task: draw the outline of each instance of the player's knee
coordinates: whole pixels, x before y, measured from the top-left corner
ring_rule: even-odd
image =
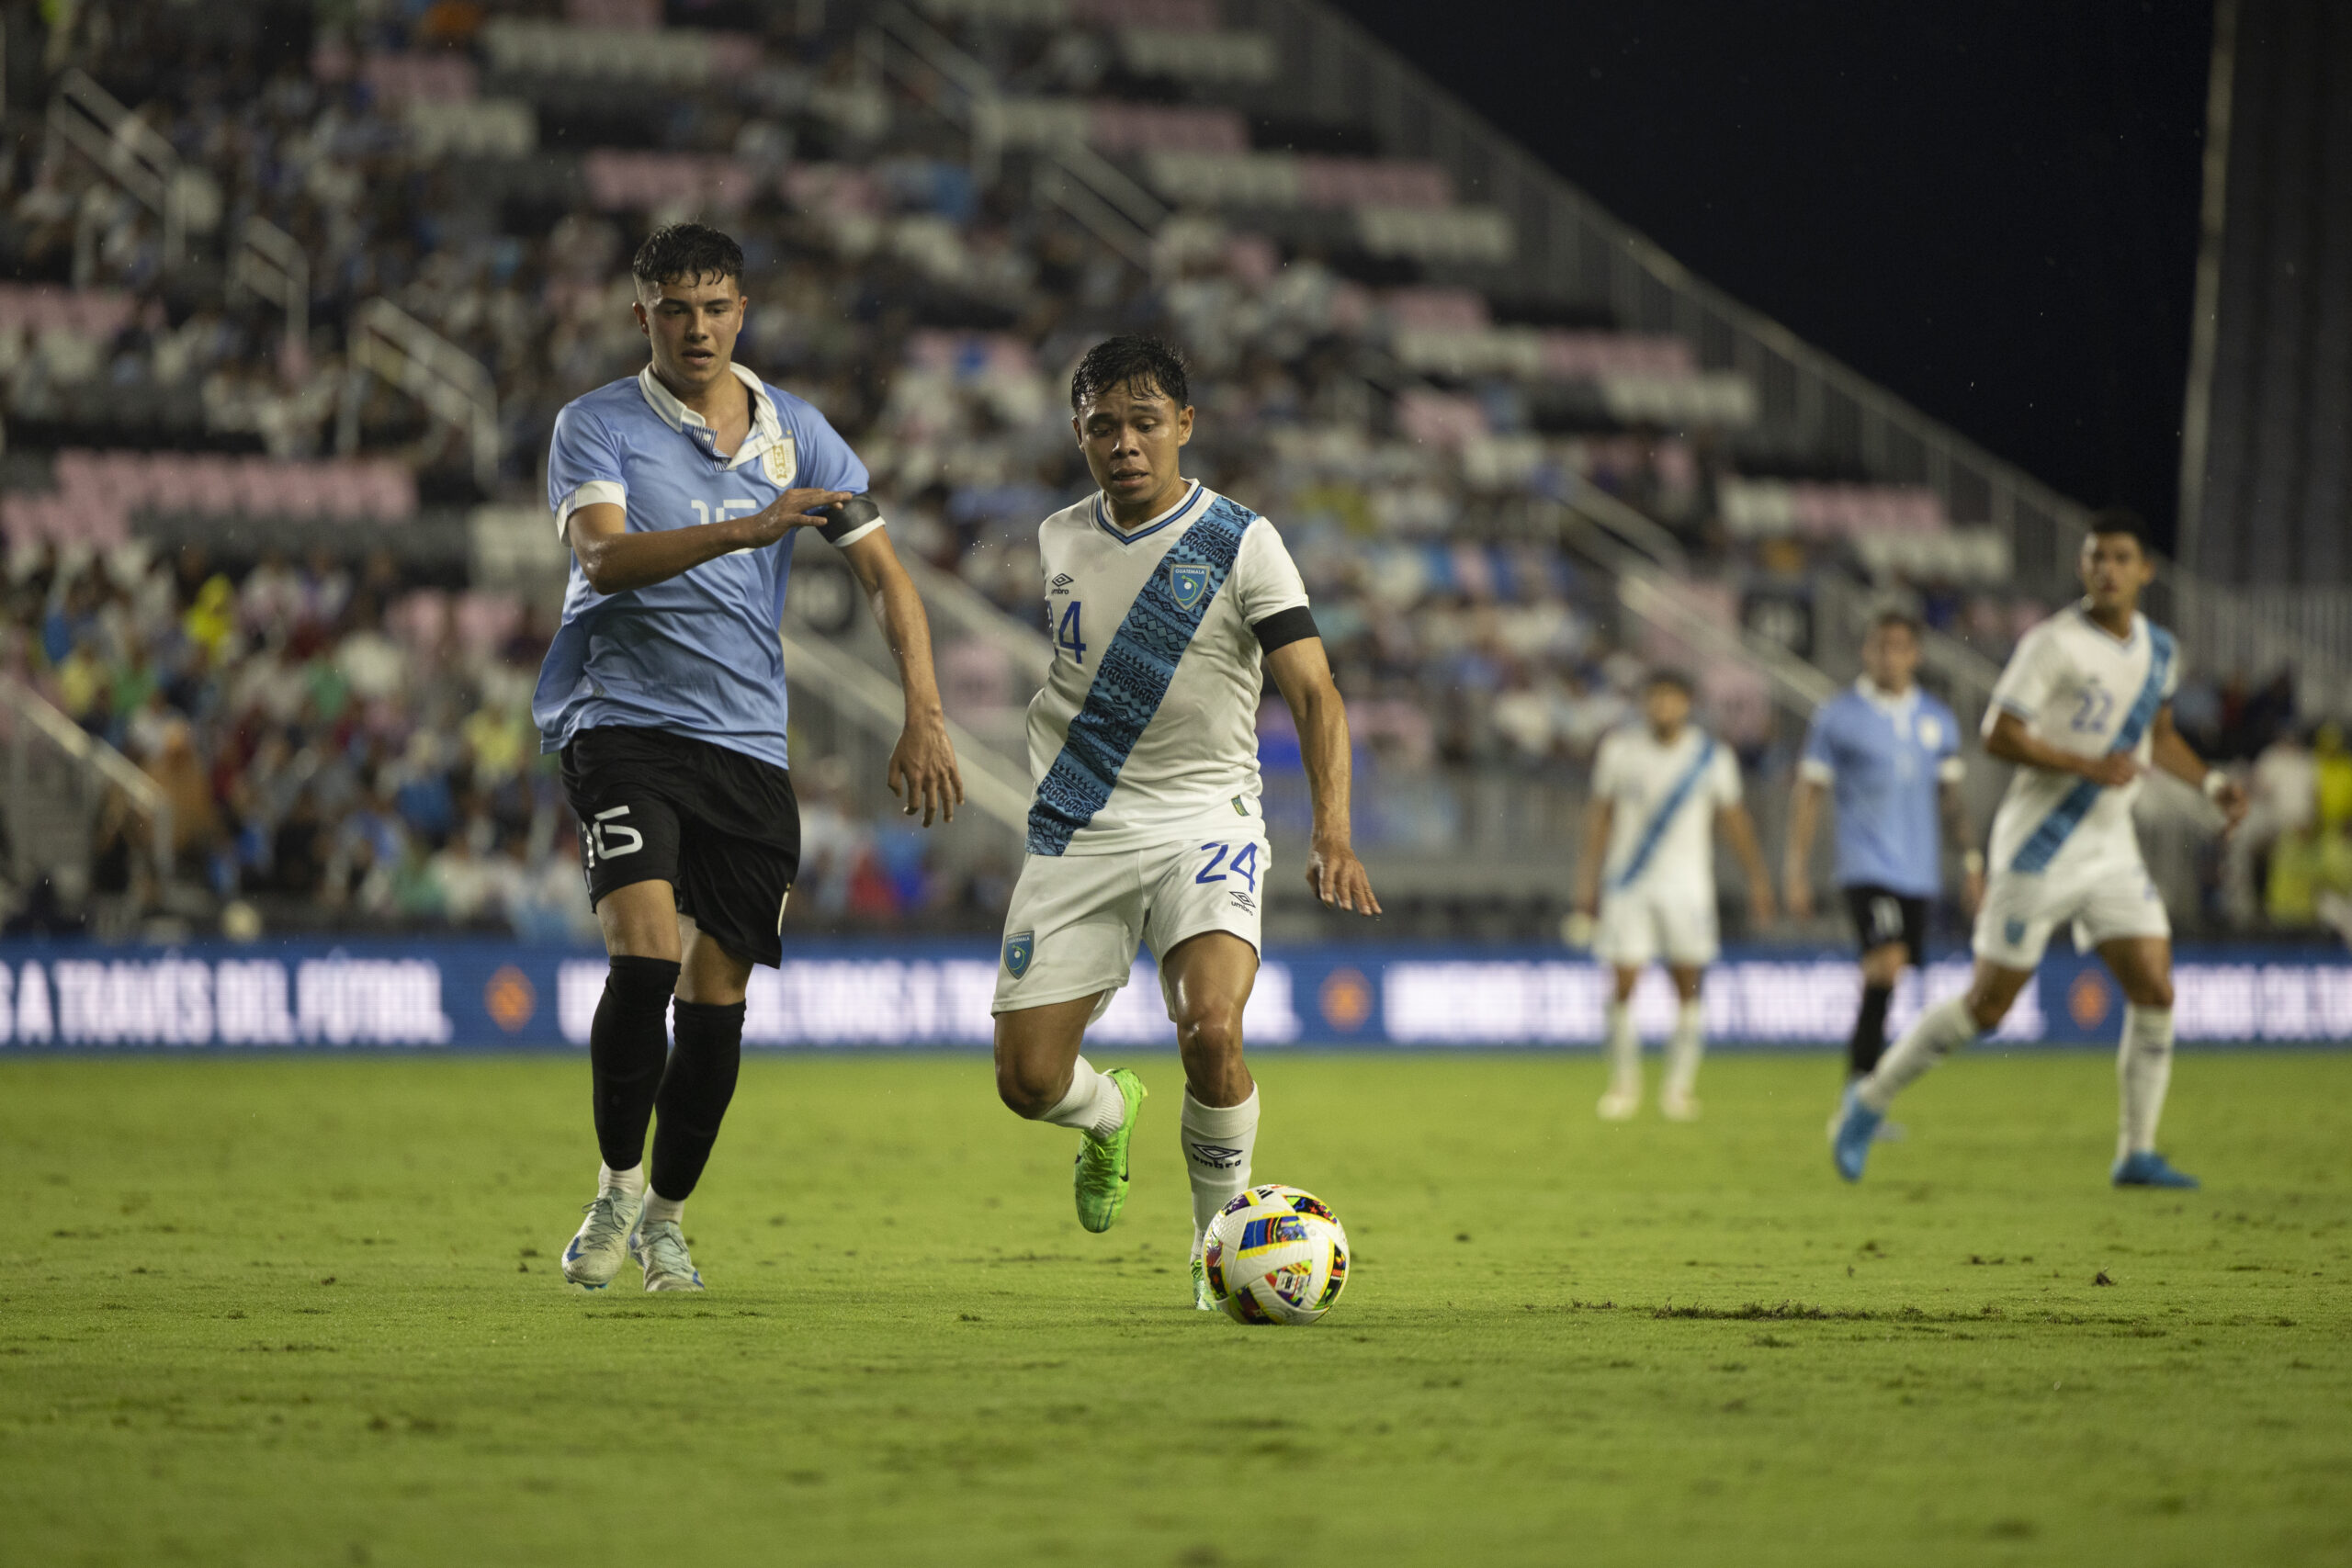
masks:
[[[996,1063],[996,1087],[1001,1101],[1016,1114],[1027,1119],[1039,1119],[1053,1108],[1068,1087],[1066,1082],[1056,1084],[1049,1070],[1040,1064],[1014,1055],[1000,1055]]]
[[[1242,1052],[1242,1033],[1238,1009],[1213,1006],[1195,1010],[1189,1010],[1177,1021],[1180,1052],[1188,1063],[1199,1061],[1223,1061],[1238,1059]]]
[[[2173,1008],[2175,997],[2173,983],[2169,975],[2156,975],[2141,977],[2126,988],[2127,998],[2133,1006],[2166,1011]]]
[[[1977,986],[1971,988],[1964,999],[1965,1005],[1978,1031],[1989,1033],[2000,1025],[2014,1000],[2014,993],[2004,994],[1999,988]]]

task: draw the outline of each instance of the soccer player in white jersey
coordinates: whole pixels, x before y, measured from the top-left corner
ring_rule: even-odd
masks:
[[[1156,340],[1124,335],[1096,345],[1072,376],[1073,428],[1101,492],[1043,521],[1038,544],[1055,667],[1028,711],[1031,761],[1037,779],[1023,865],[1009,906],[994,1006],[996,1084],[1005,1104],[1019,1114],[1081,1132],[1073,1185],[1080,1224],[1100,1233],[1115,1222],[1129,1188],[1128,1145],[1145,1089],[1131,1070],[1097,1071],[1080,1054],[1083,1032],[1128,980],[1139,942],[1154,953],[1187,1081],[1179,1133],[1192,1187],[1193,1304],[1209,1307],[1201,1267],[1203,1232],[1220,1208],[1248,1187],[1261,1101],[1243,1056],[1242,1015],[1255,979],[1270,860],[1254,734],[1263,672],[1271,674],[1295,718],[1314,806],[1306,881],[1325,906],[1375,916],[1380,908],[1350,840],[1350,745],[1344,711],[1296,570],[1272,523],[1179,472],[1194,422],[1182,357]]]
[[[2143,773],[2154,766],[2202,789],[2233,829],[2247,806],[2241,786],[2202,762],[2174,728],[2170,702],[2180,674],[2174,637],[2137,611],[2138,597],[2154,572],[2140,520],[2127,512],[2105,512],[2092,518],[2079,558],[2085,597],[2027,633],[1999,679],[1984,726],[1988,755],[2018,765],[1992,827],[1990,881],[1973,929],[1974,975],[1966,993],[1929,1008],[1867,1077],[1848,1087],[1832,1146],[1837,1168],[1849,1181],[1860,1179],[1877,1127],[1895,1096],[1951,1052],[1996,1029],[2036,968],[2055,929],[2071,922],[2078,947],[2096,949],[2127,998],[2118,1069],[2120,1107],[2114,1185],[2177,1188],[2199,1185],[2155,1151],[2155,1135],[2169,1080],[2174,1040],[2169,919],[2142,859],[2130,812]]]
[[[1690,722],[1693,694],[1688,676],[1662,670],[1652,675],[1644,695],[1645,722],[1614,731],[1604,739],[1595,760],[1576,908],[1581,916],[1598,920],[1593,952],[1614,970],[1614,990],[1606,1019],[1611,1082],[1596,1108],[1604,1120],[1626,1121],[1639,1109],[1643,1089],[1639,1044],[1630,1005],[1643,969],[1663,957],[1679,998],[1678,1019],[1668,1049],[1660,1111],[1671,1121],[1695,1121],[1701,1109],[1693,1092],[1704,1048],[1701,977],[1719,952],[1712,835],[1719,826],[1745,869],[1753,919],[1761,927],[1775,915],[1771,884],[1742,794],[1737,761],[1714,737]]]

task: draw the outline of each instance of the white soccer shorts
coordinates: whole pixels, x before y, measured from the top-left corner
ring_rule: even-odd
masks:
[[[2108,941],[2123,938],[2170,937],[2169,914],[2136,852],[2127,858],[2108,856],[2038,874],[1998,869],[1990,878],[1973,933],[1973,952],[1978,959],[2012,970],[2031,971],[2041,963],[2051,937],[2061,923],[2073,921],[2077,947],[2086,952]]]
[[[1617,967],[1639,967],[1662,957],[1671,966],[1703,966],[1714,962],[1720,952],[1717,912],[1710,890],[1637,885],[1608,891],[1601,899],[1593,946],[1594,956]]]
[[[1253,822],[1218,838],[1204,833],[1139,851],[1082,855],[1026,855],[1008,910],[991,1012],[1000,1014],[1102,993],[1095,1017],[1107,1009],[1111,994],[1128,982],[1139,943],[1159,958],[1190,937],[1214,931],[1230,931],[1261,951],[1261,909],[1272,857],[1261,826]]]

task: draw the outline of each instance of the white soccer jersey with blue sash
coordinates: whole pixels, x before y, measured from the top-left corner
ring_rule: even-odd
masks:
[[[1670,899],[1692,900],[1712,908],[1713,897],[1713,831],[1717,813],[1742,799],[1738,763],[1730,750],[1695,725],[1686,725],[1671,742],[1661,744],[1646,725],[1636,724],[1611,732],[1597,751],[1591,785],[1594,795],[1611,803],[1611,834],[1605,866],[1605,892],[1651,890]]]
[[[1029,819],[1028,852],[1051,856],[1107,853],[1145,847],[1187,833],[1202,818],[1259,818],[1260,778],[1255,726],[1261,690],[1261,655],[1252,626],[1308,602],[1302,579],[1272,523],[1196,482],[1173,508],[1129,532],[1114,524],[1100,494],[1046,518],[1039,528],[1039,549],[1055,665],[1028,714],[1029,750],[1037,790]]]
[[[2118,638],[2092,621],[2078,604],[2033,626],[2022,638],[1997,683],[1984,723],[1987,735],[2003,710],[2020,717],[2036,739],[2083,756],[2127,750],[2145,765],[2151,755],[2154,721],[2178,684],[2179,662],[2172,635],[2135,613],[2128,637]],[[2131,816],[2141,784],[2106,789],[2069,773],[2020,766],[2015,771],[1993,823],[1990,868],[1996,876],[2010,873],[2035,874],[2112,860],[2138,863],[2139,852]]]

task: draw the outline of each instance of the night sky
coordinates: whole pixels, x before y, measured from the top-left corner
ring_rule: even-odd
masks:
[[[2079,502],[2135,505],[2168,537],[2177,505],[2179,420],[2188,346],[2211,29],[2209,0],[1908,0],[1887,3],[1579,0],[1338,0],[1345,10],[1695,272]]]

